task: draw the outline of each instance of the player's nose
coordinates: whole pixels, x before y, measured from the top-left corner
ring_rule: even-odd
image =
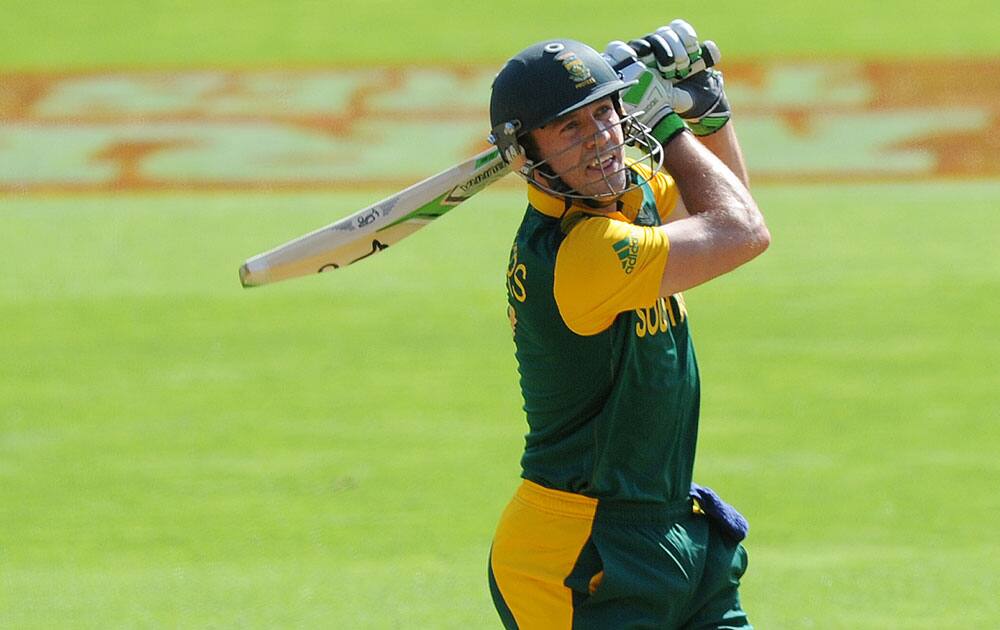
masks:
[[[592,128],[587,144],[588,148],[602,148],[608,144],[612,138],[611,126],[603,121],[592,118],[591,123]]]

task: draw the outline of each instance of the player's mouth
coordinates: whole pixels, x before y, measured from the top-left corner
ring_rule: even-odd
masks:
[[[597,177],[602,177],[606,175],[611,174],[621,169],[621,162],[616,153],[596,158],[587,164],[586,169],[587,172]]]

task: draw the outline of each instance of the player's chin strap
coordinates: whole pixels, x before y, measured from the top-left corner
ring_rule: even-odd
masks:
[[[641,186],[649,181],[662,166],[663,158],[663,148],[648,128],[636,119],[642,112],[636,111],[621,118],[624,141],[620,143],[595,149],[594,158],[598,161],[625,146],[636,148],[642,153],[641,157],[632,163],[646,163],[650,174],[629,184],[626,178],[626,186],[618,191],[609,178],[621,172],[629,173],[630,166],[623,161],[622,166],[609,172],[602,171],[600,178],[586,182],[587,185],[603,181],[609,192],[595,195],[584,195],[567,185],[561,177],[553,171],[549,163],[553,159],[574,148],[588,139],[582,139],[544,160],[536,161],[527,158],[518,140],[520,135],[520,121],[507,122],[494,128],[487,139],[498,148],[502,157],[527,183],[548,194],[564,198],[569,206],[572,199],[579,199],[585,204],[594,208],[605,207],[627,192]]]

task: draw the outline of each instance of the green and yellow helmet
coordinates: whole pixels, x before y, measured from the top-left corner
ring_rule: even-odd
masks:
[[[522,141],[527,134],[573,111],[611,95],[621,115],[620,94],[638,81],[625,81],[604,56],[586,44],[568,39],[555,39],[535,44],[525,49],[507,61],[493,81],[490,105],[491,129],[489,141],[497,147],[509,164],[523,151]],[[623,129],[627,144],[641,147],[645,158],[663,160],[661,147],[649,134],[647,129],[635,121],[633,116],[623,116]],[[535,161],[536,156],[528,155],[526,164],[517,171],[530,183],[539,186],[532,174],[539,168],[554,185],[550,187],[538,186],[547,192],[567,197],[585,197],[576,194],[549,171],[543,162]],[[661,164],[657,161],[653,171]]]

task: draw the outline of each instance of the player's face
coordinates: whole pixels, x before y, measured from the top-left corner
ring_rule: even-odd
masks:
[[[624,166],[624,147],[623,132],[619,115],[610,96],[570,113],[532,132],[539,155],[564,182],[579,194],[611,201],[626,189],[626,174]],[[543,178],[542,184],[549,185]]]

